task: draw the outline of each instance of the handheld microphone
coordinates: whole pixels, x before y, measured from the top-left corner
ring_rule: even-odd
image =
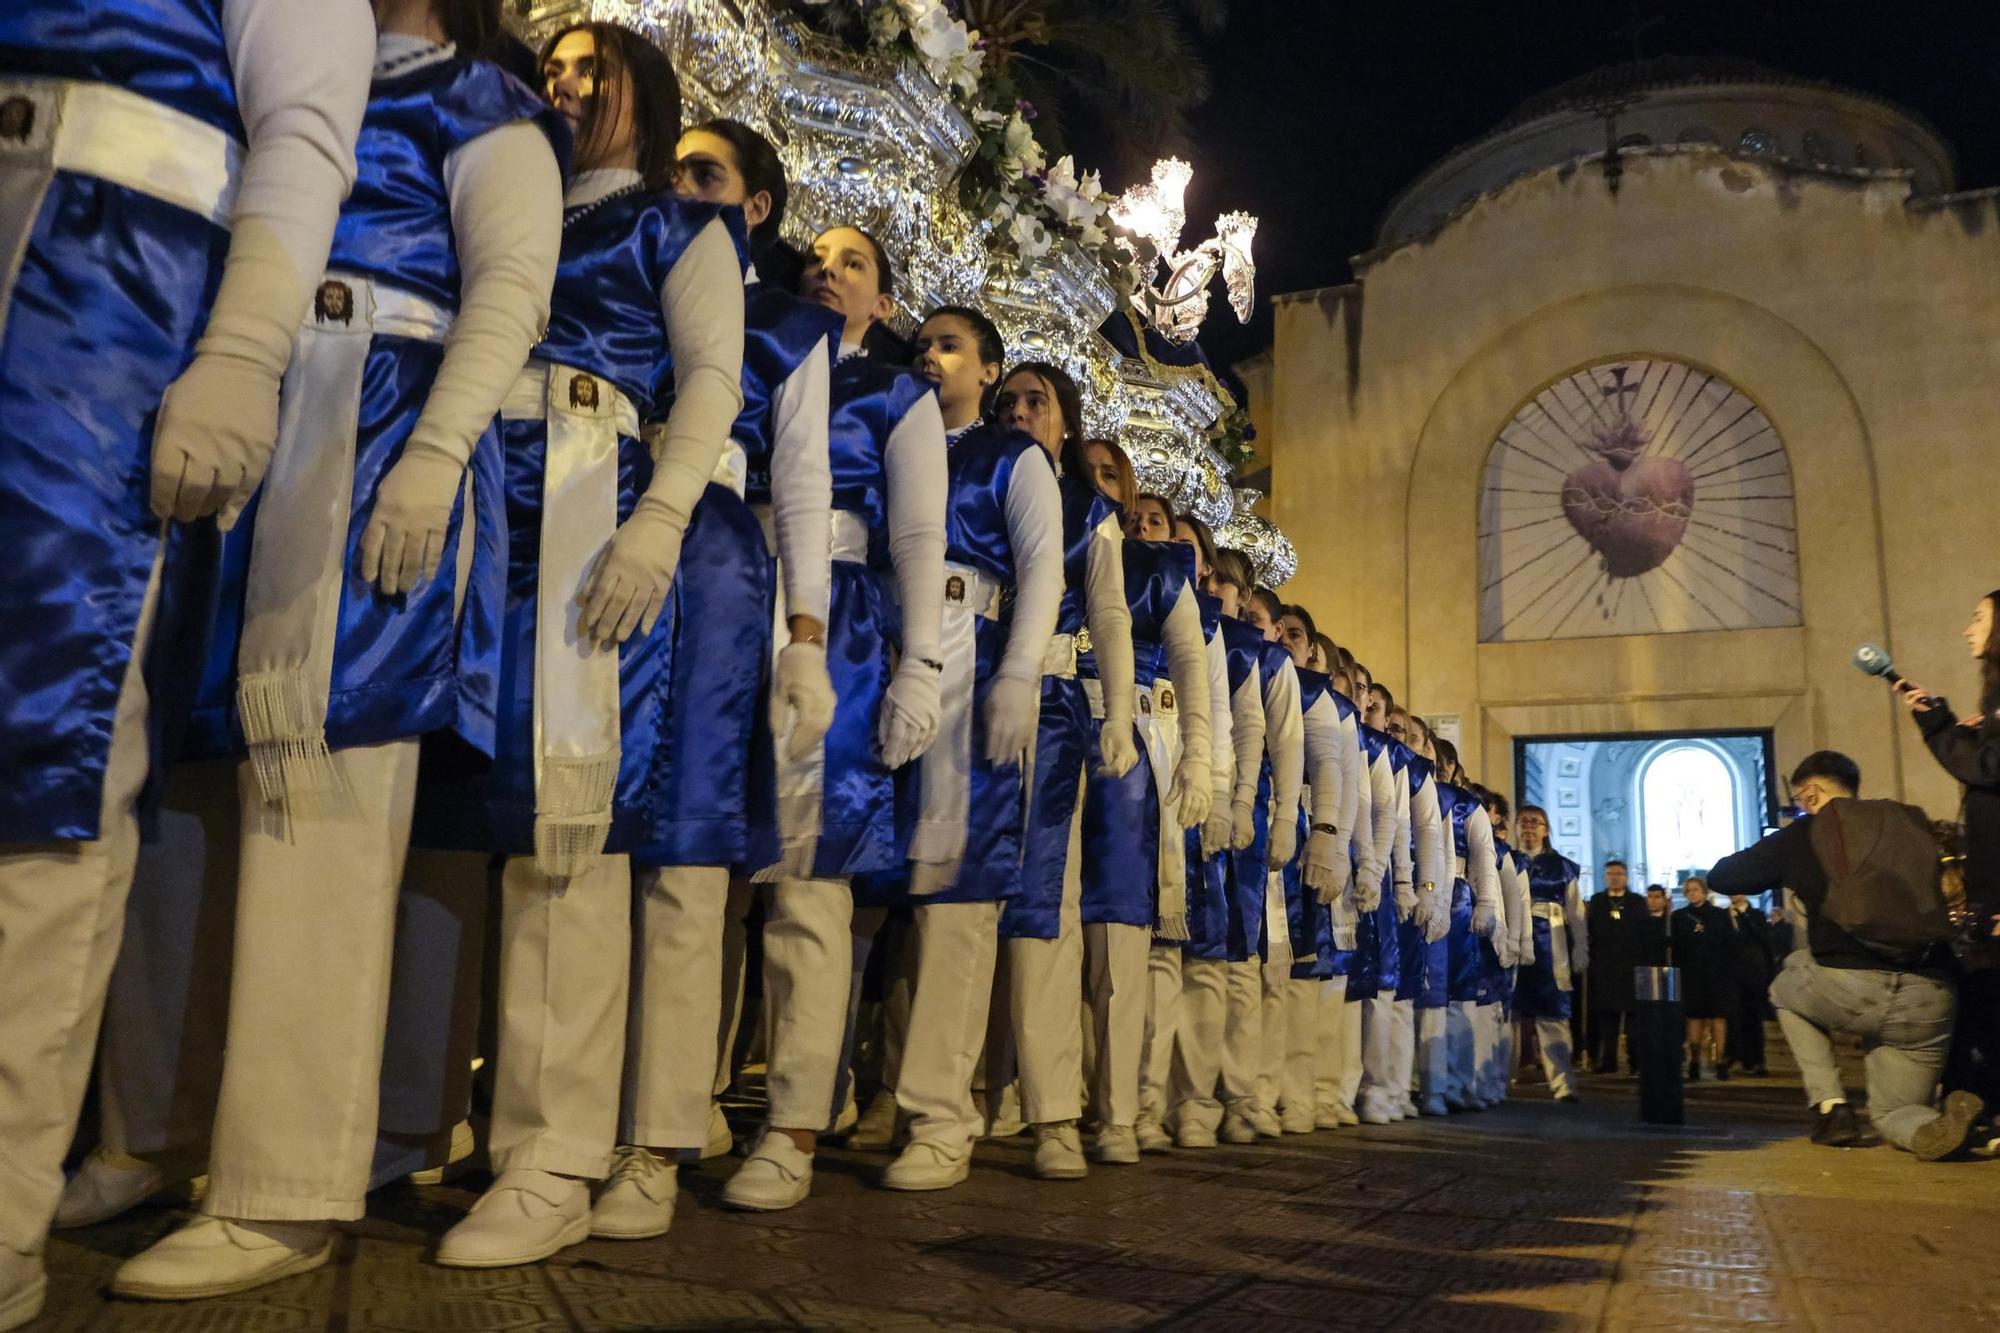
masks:
[[[1890,655],[1881,647],[1871,644],[1863,644],[1854,651],[1852,659],[1854,665],[1863,672],[1883,679],[1893,687],[1902,685],[1904,679],[1895,669]],[[1918,697],[1918,702],[1929,708],[1938,706],[1940,701],[1932,696],[1924,695]]]

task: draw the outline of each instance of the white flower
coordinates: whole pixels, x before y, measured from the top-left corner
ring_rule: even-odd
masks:
[[[1067,226],[1081,228],[1092,226],[1100,214],[1094,191],[1078,185],[1072,156],[1065,155],[1048,171],[1043,190],[1044,202],[1058,221]],[[1087,186],[1095,178],[1091,176],[1084,179]]]
[[[1042,168],[1046,160],[1043,151],[1026,120],[1016,111],[1010,116],[1003,133],[1000,163],[1002,175],[1009,178],[1028,175]]]
[[[951,61],[947,82],[958,90],[962,96],[969,99],[977,96],[985,54],[984,50],[974,45]]]
[[[1023,260],[1032,260],[1040,258],[1048,252],[1052,244],[1051,239],[1041,222],[1030,213],[1021,212],[1014,215],[1009,226],[1009,234],[1016,250]]]

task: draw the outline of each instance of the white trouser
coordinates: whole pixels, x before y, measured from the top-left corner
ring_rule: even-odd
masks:
[[[1083,928],[1080,921],[1082,812],[1083,784],[1079,784],[1078,802],[1070,821],[1057,937],[1052,940],[1021,938],[1008,939],[1008,999],[1011,1010],[1014,1050],[1021,1086],[1022,1115],[1030,1125],[1074,1120],[1080,1117],[1083,1064],[1081,1012],[1084,963]]]
[[[264,804],[255,770],[247,760],[237,769],[243,821],[228,1033],[204,1210],[213,1216],[269,1220],[353,1220],[363,1216],[375,1145],[397,905],[416,790],[420,741],[405,739],[335,752],[353,801],[352,811],[328,818],[287,818]]]
[[[746,1004],[748,943],[748,920],[756,895],[755,886],[747,880],[731,877],[723,926],[721,988],[722,1011],[718,1031],[718,1056],[713,1091],[714,1097],[719,1098],[729,1089],[736,1076],[735,1054]]]
[[[496,892],[497,858],[413,849],[408,853],[397,907],[393,956],[381,1074],[378,1140],[370,1182],[375,1185],[445,1163],[454,1127],[469,1115],[485,985],[488,906]]]
[[[148,1158],[172,1169],[196,1169],[206,1161],[219,1091],[227,1016],[241,826],[235,761],[225,759],[179,766],[168,779],[156,842],[141,846],[126,911],[125,936],[106,999],[98,1073],[102,1142],[113,1151]]]
[[[640,899],[638,932],[634,940],[631,983],[633,999],[627,1041],[621,1138],[626,1142],[659,1149],[700,1149],[706,1144],[720,1038],[725,1016],[723,939],[730,893],[726,866],[672,866],[647,869],[635,878]]]
[[[1477,1033],[1479,1024],[1478,1005],[1472,1001],[1452,1001],[1447,1011],[1447,1067],[1444,1095],[1454,1099],[1463,1100],[1478,1095],[1478,1077]]]
[[[1280,1094],[1283,1109],[1295,1117],[1312,1117],[1316,1109],[1316,1083],[1321,1025],[1320,1000],[1324,984],[1319,979],[1290,979],[1286,984],[1286,1036]]]
[[[765,1008],[771,1032],[767,1079],[770,1125],[783,1129],[822,1131],[831,1123],[842,1055],[844,1021],[854,961],[852,892],[847,879],[780,879],[770,897],[764,935]]]
[[[625,1061],[632,937],[633,887],[628,857],[604,854],[582,875],[556,882],[538,871],[533,857],[508,858],[502,872],[498,1042],[490,1150],[494,1169],[529,1168],[595,1180],[608,1174],[618,1129],[621,1076]]]
[[[1146,963],[1147,995],[1145,1026],[1139,1073],[1139,1114],[1157,1123],[1164,1123],[1167,1113],[1177,1032],[1179,1028],[1185,952],[1179,944],[1149,946]]]
[[[1345,1001],[1346,977],[1337,975],[1322,983],[1317,1002],[1317,1048],[1314,1085],[1316,1111],[1345,1107],[1351,1111],[1354,1089],[1347,1081],[1348,1065],[1352,1063],[1354,1080],[1358,1083],[1360,1067],[1359,1025],[1360,1008]]]
[[[880,1090],[893,1096],[907,1042],[914,987],[914,933],[898,921],[892,923],[885,908],[854,908],[850,933],[851,970],[847,1017],[842,1042],[834,1100],[829,1113],[837,1116],[850,1093],[865,976],[872,955],[878,948],[890,951],[884,968],[878,1049]]]
[[[1213,1132],[1221,1123],[1223,1108],[1217,1097],[1227,1020],[1229,964],[1224,961],[1185,957],[1181,966],[1179,1013],[1174,1039],[1172,1073],[1172,1105],[1169,1112],[1176,1125],[1194,1123]]]
[[[139,838],[134,807],[148,770],[147,697],[142,670],[158,596],[160,557],[156,554],[115,707],[100,801],[100,837],[94,841],[15,844],[0,851],[0,1240],[19,1252],[40,1252],[64,1185],[62,1162],[74,1135],[93,1060],[108,984],[119,949]],[[5,632],[30,635],[33,627],[16,623]]]
[[[1375,1099],[1387,1097],[1394,1106],[1394,1018],[1395,1002],[1392,994],[1362,999],[1362,1073],[1357,1096]]]
[[[1289,954],[1283,963],[1265,962],[1260,968],[1262,1014],[1256,1082],[1256,1101],[1259,1109],[1275,1113],[1280,1103],[1284,1064],[1289,1033],[1290,963]]]
[[[1472,1089],[1483,1101],[1497,1101],[1504,1083],[1499,1063],[1499,1044],[1503,1022],[1501,1005],[1497,1003],[1478,1004],[1472,1010],[1473,1076]]]
[[[980,1123],[971,1095],[973,1069],[983,1045],[998,946],[998,923],[1002,904],[996,902],[920,904],[916,910],[916,952],[915,985],[905,1045],[894,1085],[897,1103],[911,1118],[910,1139],[930,1143],[957,1157],[969,1151]]]
[[[1416,1041],[1416,1022],[1414,1001],[1398,1000],[1394,1007],[1394,1016],[1391,1078],[1393,1082],[1393,1090],[1399,1101],[1408,1102],[1413,1084]]]
[[[1417,1078],[1420,1095],[1425,1098],[1456,1095],[1451,1078],[1447,1037],[1449,1007],[1443,1008],[1421,1008],[1416,1011]]]
[[[1494,1094],[1495,1100],[1505,1100],[1514,1077],[1516,1033],[1513,1015],[1503,1006],[1496,1005],[1494,1024],[1496,1035],[1496,1050]]]
[[[1562,1018],[1536,1018],[1535,1027],[1541,1061],[1552,1095],[1559,1097],[1570,1094],[1572,1073],[1571,1030],[1569,1020]]]
[[[1101,1124],[1131,1128],[1136,1123],[1141,1107],[1141,1067],[1148,1043],[1147,1020],[1150,993],[1149,962],[1151,932],[1148,926],[1101,923],[1082,928],[1089,975],[1088,990],[1096,1054],[1092,1104]]]
[[[1247,1115],[1256,1109],[1258,1071],[1262,1056],[1263,1003],[1262,962],[1254,959],[1227,963],[1227,1001],[1220,1066],[1220,1096],[1226,1110]]]

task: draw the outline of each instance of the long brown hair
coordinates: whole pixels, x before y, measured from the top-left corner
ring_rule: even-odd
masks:
[[[1990,716],[2000,704],[2000,589],[1985,595],[1994,620],[1980,653],[1982,711]]]
[[[589,31],[595,48],[594,91],[574,138],[579,149],[592,141],[601,126],[616,114],[620,73],[629,87],[639,173],[648,189],[660,189],[672,183],[677,167],[676,149],[681,135],[681,94],[678,79],[668,58],[643,36],[614,22],[575,22],[550,35],[539,56],[544,69],[560,41],[575,31]]]
[[[1111,439],[1095,438],[1084,442],[1075,452],[1075,458],[1071,459],[1069,444],[1065,443],[1065,462],[1066,472],[1073,464],[1082,469],[1074,474],[1079,481],[1091,486],[1093,480],[1089,466],[1089,451],[1092,446],[1100,446],[1107,449],[1117,476],[1117,494],[1110,497],[1127,517],[1135,507],[1139,497],[1136,479],[1129,457],[1120,445]]]

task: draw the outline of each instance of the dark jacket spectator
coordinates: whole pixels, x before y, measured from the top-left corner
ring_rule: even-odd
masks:
[[[1701,902],[1691,901],[1672,916],[1672,960],[1680,970],[1683,1011],[1688,1019],[1726,1019],[1733,1016],[1736,1005],[1735,962],[1733,935],[1727,911],[1714,905],[1703,892]]]
[[[1617,892],[1607,889],[1592,896],[1585,908],[1590,944],[1590,1003],[1601,1011],[1630,1011],[1635,1007],[1634,968],[1648,964],[1648,929],[1653,923],[1643,897],[1622,888]]]

